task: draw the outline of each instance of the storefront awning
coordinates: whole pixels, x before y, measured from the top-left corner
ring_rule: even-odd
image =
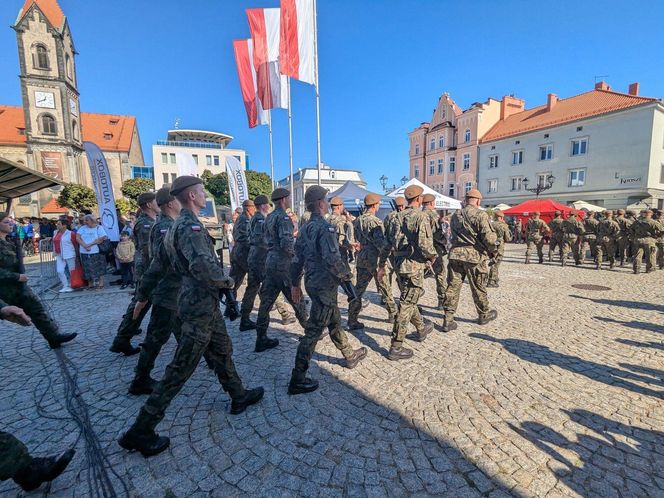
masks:
[[[4,158],[0,158],[0,202],[9,202],[9,200],[33,193],[40,190],[56,186],[63,185],[63,183],[53,178],[31,169],[8,160]]]

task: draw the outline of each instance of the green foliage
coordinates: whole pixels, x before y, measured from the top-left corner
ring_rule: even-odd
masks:
[[[121,214],[126,215],[130,213],[134,212],[138,209],[138,205],[136,201],[132,199],[128,199],[123,197],[116,199],[116,206],[119,210]]]
[[[265,173],[248,170],[245,173],[247,181],[250,198],[253,199],[259,195],[265,195],[269,198],[272,191],[272,184],[270,176]]]
[[[62,189],[57,200],[59,206],[68,208],[78,212],[85,210],[92,210],[96,208],[97,204],[95,193],[92,189],[84,185],[76,184],[66,184]]]
[[[136,201],[139,195],[149,191],[153,191],[155,186],[153,180],[144,178],[132,178],[134,179],[129,179],[124,182],[121,189],[123,195],[127,198]]]
[[[226,172],[214,175],[210,170],[205,170],[201,176],[204,182],[205,189],[214,197],[217,204],[226,206],[230,205],[230,197],[228,183],[228,178]],[[272,191],[272,185],[270,177],[265,173],[250,170],[246,170],[245,174],[247,181],[250,199],[254,199],[257,195],[265,195],[269,197]]]

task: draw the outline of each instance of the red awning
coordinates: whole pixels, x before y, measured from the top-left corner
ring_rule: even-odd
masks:
[[[533,212],[540,212],[540,218],[548,223],[555,215],[555,211],[561,211],[563,214],[563,218],[567,218],[569,216],[569,212],[574,208],[556,202],[550,199],[541,199],[537,200],[529,200],[504,211],[505,216],[512,216],[521,218],[524,224]],[[579,217],[584,218],[584,213],[580,211]]]

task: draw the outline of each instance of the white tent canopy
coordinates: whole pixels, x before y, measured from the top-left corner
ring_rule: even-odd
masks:
[[[458,200],[444,196],[429,187],[418,180],[413,178],[402,186],[387,194],[387,197],[394,198],[401,196],[404,197],[404,193],[407,188],[412,185],[417,185],[424,189],[424,194],[433,194],[435,197],[435,209],[445,209],[454,210],[461,209],[461,204]]]
[[[594,205],[585,201],[580,200],[572,203],[575,209],[580,210],[585,210],[591,212],[601,212],[605,210],[605,208],[600,206]]]
[[[500,210],[503,211],[511,208],[511,206],[503,203],[497,205],[493,208],[496,210]]]

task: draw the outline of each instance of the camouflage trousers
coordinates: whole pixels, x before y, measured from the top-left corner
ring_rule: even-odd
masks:
[[[297,319],[304,328],[307,318],[303,300],[297,304],[293,302],[291,294],[291,283],[289,275],[285,272],[275,271],[267,271],[260,290],[260,302],[256,324],[257,337],[260,338],[266,336],[270,321],[270,312],[281,293],[293,308]]]
[[[324,329],[328,329],[330,338],[346,359],[351,356],[353,352],[347,337],[341,326],[341,317],[337,302],[338,291],[336,286],[332,288],[321,288],[308,286],[305,280],[305,286],[307,293],[311,298],[312,306],[310,315],[304,328],[304,335],[300,339],[296,354],[295,363],[292,373],[292,381],[299,382],[304,380],[313,353]]]
[[[533,237],[528,237],[525,258],[527,264],[530,260],[530,256],[534,248],[536,248],[539,261],[543,261],[543,252],[544,238],[542,237],[537,238]]]
[[[232,358],[233,349],[231,340],[227,332],[223,316],[220,310],[219,301],[205,289],[197,288],[182,290],[178,302],[178,315],[182,323],[180,340],[173,358],[167,367],[163,377],[145,403],[130,430],[142,433],[152,433],[163,417],[167,408],[197,368],[202,356],[206,354],[223,389],[233,399],[242,399],[246,393]]]
[[[559,253],[559,257],[562,253],[563,241],[562,237],[551,236],[549,243],[548,257],[549,261],[553,261],[553,255],[558,248]]]
[[[660,242],[658,241],[656,244],[657,250],[656,259],[657,265],[660,270],[664,268],[664,241]]]
[[[6,432],[0,431],[0,481],[4,481],[13,478],[20,469],[31,463],[32,459],[26,446],[19,440],[11,434]]]
[[[567,262],[567,258],[570,252],[572,252],[576,265],[581,263],[581,256],[580,252],[581,246],[581,237],[575,235],[574,238],[566,236],[563,240],[562,252],[561,259],[562,266],[565,266]]]
[[[457,309],[463,282],[467,276],[475,307],[480,318],[486,315],[489,311],[489,305],[486,288],[486,282],[488,277],[485,263],[480,264],[457,260],[450,260],[448,264],[447,283],[448,283],[446,296],[444,307],[446,318],[449,320],[453,319]]]
[[[34,325],[45,339],[48,341],[55,339],[59,332],[58,326],[44,307],[41,301],[27,285],[23,283],[16,286],[4,283],[0,293],[0,299],[4,300],[7,304],[22,308],[31,319]]]
[[[234,292],[236,293],[239,288],[242,284],[246,275],[249,271],[246,255],[242,256],[234,252],[230,259],[231,263],[229,275],[235,281]]]
[[[424,321],[417,305],[420,299],[424,294],[424,270],[421,270],[416,273],[410,274],[397,274],[401,291],[398,312],[393,326],[392,337],[392,347],[399,347],[401,346],[408,331],[408,323],[413,324],[419,333],[424,327]]]
[[[400,281],[396,272],[394,268],[394,261],[393,257],[390,257],[386,266],[386,276],[389,294],[392,295],[392,283],[395,279],[398,286],[400,285]],[[399,290],[401,293],[401,289],[399,286]]]
[[[262,283],[265,277],[265,271],[261,269],[250,268],[247,277],[247,286],[244,293],[241,304],[241,315],[242,319],[248,319],[254,307],[256,297],[260,291]],[[290,314],[281,295],[278,295],[274,304],[283,319]]]
[[[439,253],[438,257],[434,261],[431,266],[433,271],[436,282],[436,291],[439,301],[444,301],[446,290],[446,277],[444,260],[444,256]]]
[[[631,242],[628,237],[619,237],[617,240],[617,257],[620,261],[621,266],[624,265],[625,261],[628,260],[631,251],[630,250]]]
[[[377,289],[381,296],[390,315],[396,315],[397,311],[396,304],[392,295],[391,290],[386,277],[379,281],[377,277],[377,272],[375,269],[373,272],[365,268],[357,268],[357,278],[356,291],[358,298],[349,303],[348,314],[348,322],[353,323],[357,322],[361,309],[363,296],[366,291],[369,284],[373,279],[376,283]]]
[[[598,268],[600,268],[603,262],[603,258],[605,253],[612,268],[615,264],[615,240],[608,237],[604,237],[597,241],[595,261]]]
[[[152,310],[150,321],[146,333],[145,339],[141,345],[141,350],[135,370],[136,377],[145,377],[149,376],[154,366],[157,356],[172,334],[179,343],[181,335],[181,328],[182,324],[177,315],[176,311],[154,304]]]
[[[583,239],[580,250],[580,260],[583,261],[586,259],[587,252],[589,249],[592,261],[597,261],[597,254],[598,248],[600,244],[596,237],[597,236],[584,236]]]
[[[640,273],[642,259],[645,258],[646,267],[646,271],[654,271],[656,264],[656,244],[652,238],[644,238],[640,239],[636,239],[635,244],[636,249],[635,251],[633,263],[633,269],[634,273]]]
[[[504,256],[503,252],[499,252],[496,256],[494,260],[494,264],[489,267],[488,283],[497,285],[499,282],[499,268]]]
[[[122,318],[121,322],[113,342],[113,345],[120,346],[130,341],[133,336],[135,336],[144,318],[151,307],[151,303],[148,301],[147,305],[145,306],[136,320],[133,319],[133,315],[136,303],[136,295],[135,292],[128,306],[126,311]],[[138,280],[136,285],[138,288]]]

